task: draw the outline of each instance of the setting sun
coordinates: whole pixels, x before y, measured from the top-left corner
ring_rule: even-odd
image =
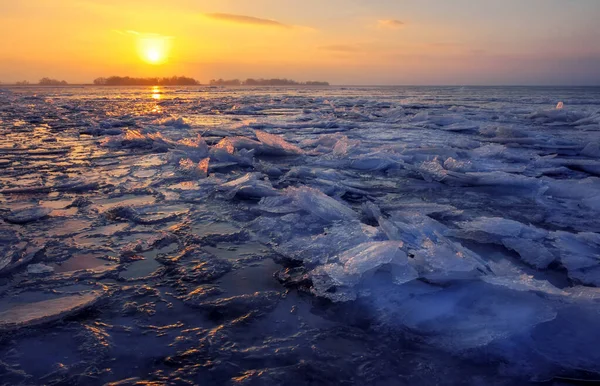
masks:
[[[148,62],[152,63],[156,63],[160,62],[162,56],[160,52],[158,50],[154,49],[151,49],[146,52],[145,58]]]
[[[161,36],[143,36],[138,39],[138,49],[140,58],[145,62],[154,65],[164,64],[168,59],[171,44],[170,43],[170,38]]]

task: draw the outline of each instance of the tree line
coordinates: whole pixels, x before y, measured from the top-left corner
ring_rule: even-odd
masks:
[[[103,77],[98,78],[93,81],[93,85],[112,86],[170,86],[193,85],[199,85],[200,83],[193,78],[181,76],[165,77],[161,78],[157,77],[139,78],[131,77],[127,76],[123,77],[117,76]]]
[[[194,78],[182,76],[164,77],[151,77],[143,78],[124,76],[111,76],[109,77],[102,77],[96,78],[93,82],[94,85],[103,86],[173,86],[200,85],[201,83]],[[245,80],[233,79],[228,80],[220,79],[214,79],[210,80],[209,85],[214,86],[296,86],[300,85],[313,86],[329,86],[329,82],[315,81],[299,82],[285,78],[281,79],[277,78],[269,79],[258,78],[260,79],[249,78]],[[44,77],[37,84],[43,86],[63,86],[69,84],[64,80],[60,80]],[[14,83],[17,85],[33,85],[29,81],[25,80]]]
[[[319,86],[329,86],[328,82],[319,81],[315,81],[299,82],[293,80],[287,79],[281,79],[277,78],[269,79],[262,79],[264,78],[257,79],[249,78],[243,81],[236,79],[227,80],[221,79],[213,79],[208,83],[212,86],[294,86],[298,85]]]
[[[64,80],[59,80],[46,77],[40,79],[37,85],[46,86],[61,86],[68,85],[68,83]],[[19,81],[15,82],[15,85],[22,86],[31,85],[33,84],[26,80],[22,80],[24,81]],[[0,84],[2,83],[1,81]]]

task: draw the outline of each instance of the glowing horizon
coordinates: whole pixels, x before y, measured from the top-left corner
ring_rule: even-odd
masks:
[[[168,6],[157,0],[57,0],[51,3],[43,0],[30,0],[25,2],[4,2],[0,7],[0,31],[4,37],[0,42],[0,81],[7,83],[25,80],[35,82],[43,77],[63,79],[71,83],[89,83],[96,77],[113,75],[138,77],[184,75],[206,82],[212,78],[289,78],[299,80],[321,80],[339,84],[600,84],[600,28],[595,19],[600,12],[600,1],[582,0],[567,3],[557,0],[530,0],[526,2],[514,0],[473,2],[466,0],[447,1],[437,0],[395,2],[391,1],[333,0],[326,3],[308,0],[300,6],[269,0],[246,1],[232,0],[217,5],[208,1],[172,0]]]

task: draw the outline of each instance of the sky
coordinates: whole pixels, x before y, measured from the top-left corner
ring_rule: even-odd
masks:
[[[36,82],[43,77],[63,79],[71,83],[91,83],[96,77],[116,75],[143,76],[187,75],[204,82],[214,78],[288,78],[300,81],[323,80],[335,84],[370,85],[600,85],[600,0],[204,0],[0,0],[0,82],[8,83],[23,80]]]

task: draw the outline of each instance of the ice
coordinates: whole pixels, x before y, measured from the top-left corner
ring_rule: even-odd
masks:
[[[164,152],[168,151],[170,144],[164,139],[160,133],[156,133],[144,134],[137,130],[128,129],[124,134],[108,138],[101,141],[101,146],[109,148],[137,148],[154,151],[155,152]]]
[[[242,149],[250,150],[254,150],[256,154],[262,154],[265,147],[264,143],[246,137],[240,136],[235,136],[231,137],[224,138],[221,142],[221,146],[226,143],[231,148],[239,150]]]
[[[508,237],[516,237],[523,231],[524,225],[516,221],[498,217],[492,218],[487,218],[479,218],[470,222],[459,224],[462,229],[467,232],[476,232],[478,231],[490,234],[499,238]]]
[[[139,224],[151,225],[164,223],[175,219],[178,217],[178,213],[165,213],[157,212],[153,206],[139,207],[135,207],[128,205],[119,204],[106,210],[106,211],[102,213],[105,218],[111,221],[130,221]]]
[[[351,208],[328,196],[316,189],[305,186],[296,188],[294,187],[287,188],[283,194],[293,199],[293,204],[299,208],[316,216],[325,221],[346,220],[357,219],[357,214]]]
[[[537,280],[532,275],[523,274],[516,276],[488,276],[482,277],[483,281],[490,284],[507,288],[517,291],[526,292],[538,292],[551,295],[567,295],[567,293],[557,288],[545,280]]]
[[[27,270],[28,274],[33,275],[45,275],[50,274],[54,272],[54,270],[52,267],[42,264],[31,264],[27,266]]]
[[[356,297],[355,288],[362,280],[366,279],[376,271],[382,269],[389,270],[395,284],[402,284],[418,278],[417,272],[409,265],[407,255],[400,250],[403,244],[395,241],[380,241],[363,243],[332,258],[332,261],[317,268],[310,273],[313,282],[315,294],[326,297],[334,301],[347,301]]]
[[[598,91],[592,88],[298,87],[247,88],[161,87],[159,101],[148,88],[101,88],[38,89],[31,86],[0,93],[0,315],[16,321],[13,309],[39,313],[61,323],[45,323],[34,316],[8,329],[30,328],[2,342],[0,368],[7,384],[39,383],[60,384],[91,378],[103,383],[130,382],[131,367],[138,369],[135,382],[194,383],[201,379],[215,383],[266,382],[389,384],[401,377],[410,384],[493,383],[519,384],[562,377],[597,379],[600,372],[597,333],[600,278],[600,169]],[[101,288],[107,289],[105,300],[77,310],[77,299]],[[175,371],[155,366],[157,360]]]
[[[545,269],[556,260],[555,254],[540,242],[521,238],[505,238],[500,241],[505,247],[516,252],[520,255],[521,259],[530,265],[539,269]]]
[[[86,309],[93,306],[104,294],[100,291],[88,291],[78,295],[72,295],[54,296],[45,300],[23,302],[19,302],[20,298],[6,299],[0,303],[0,331],[9,331],[25,327],[29,327],[42,324],[54,322],[81,312]]]
[[[208,175],[208,171],[210,158],[205,158],[196,164],[195,162],[190,159],[186,158],[180,160],[178,168],[180,172],[188,176],[192,176],[202,178],[206,177]]]
[[[354,153],[361,150],[360,147],[360,141],[356,140],[349,140],[347,136],[341,136],[341,138],[337,140],[333,148],[333,155],[339,157],[348,155],[352,152]]]
[[[185,138],[180,140],[174,145],[175,147],[169,154],[170,159],[174,161],[181,158],[186,158],[190,159],[195,162],[199,162],[206,158],[209,152],[209,148],[204,139],[198,135],[196,138]]]
[[[596,233],[584,232],[576,234],[560,231],[553,234],[553,241],[555,246],[560,252],[560,262],[568,271],[570,277],[585,284],[600,287],[600,234]]]
[[[356,222],[350,223],[336,223],[331,226],[326,227],[323,232],[315,234],[311,234],[303,236],[298,235],[299,231],[294,231],[284,236],[280,242],[273,249],[287,258],[303,262],[307,266],[311,266],[317,264],[324,264],[329,259],[343,251],[354,247],[361,243],[365,243],[372,242],[381,238],[376,228]],[[276,226],[272,231],[278,230]],[[303,227],[304,231],[308,228]]]
[[[187,120],[182,117],[170,116],[172,117],[161,118],[156,120],[152,122],[152,124],[162,126],[168,126],[180,129],[190,128],[190,124],[187,121]]]
[[[264,313],[269,311],[276,307],[281,296],[278,292],[272,291],[267,292],[258,292],[251,294],[240,295],[211,301],[209,300],[194,304],[195,307],[213,314],[217,313],[224,316],[239,317],[253,313]]]
[[[224,163],[238,164],[247,166],[251,166],[253,164],[254,150],[241,149],[237,152],[234,146],[228,138],[224,138],[218,143],[210,148],[209,156],[212,160]]]
[[[220,189],[227,192],[227,197],[232,198],[236,196],[244,198],[251,198],[258,199],[264,197],[275,196],[279,194],[272,186],[270,182],[266,178],[266,177],[259,173],[249,173],[241,177],[223,184],[220,187]]]
[[[2,217],[4,220],[10,223],[17,224],[25,224],[37,221],[42,219],[48,216],[52,212],[52,208],[42,207],[30,207],[10,212]]]
[[[597,304],[580,304],[561,308],[556,319],[549,323],[541,324],[531,332],[532,346],[537,354],[541,354],[543,358],[560,367],[569,369],[571,373],[582,374],[579,378],[586,378],[586,371],[596,375],[600,369],[600,356],[597,350],[599,339],[595,332],[597,319]],[[591,377],[596,379],[595,375]]]
[[[30,262],[40,255],[46,245],[37,241],[28,241],[17,234],[12,232],[5,231],[0,239],[0,276],[3,276]]]
[[[296,146],[287,142],[280,137],[260,130],[256,130],[255,133],[258,139],[262,143],[267,147],[262,150],[263,153],[269,152],[268,153],[276,155],[294,155],[303,154],[303,150]]]
[[[486,346],[495,341],[506,340],[532,330],[535,326],[555,319],[557,314],[554,308],[530,292],[511,291],[500,288],[496,289],[483,283],[472,283],[408,299],[402,305],[402,310],[396,313],[399,322],[418,333],[437,346],[455,352]]]
[[[549,232],[532,226],[525,225],[513,220],[497,217],[481,217],[469,222],[462,222],[457,224],[462,230],[450,233],[456,236],[464,238],[468,238],[483,243],[495,243],[503,246],[518,253],[523,261],[537,268],[542,269],[546,268],[557,259],[545,244],[546,240],[549,236]]]

